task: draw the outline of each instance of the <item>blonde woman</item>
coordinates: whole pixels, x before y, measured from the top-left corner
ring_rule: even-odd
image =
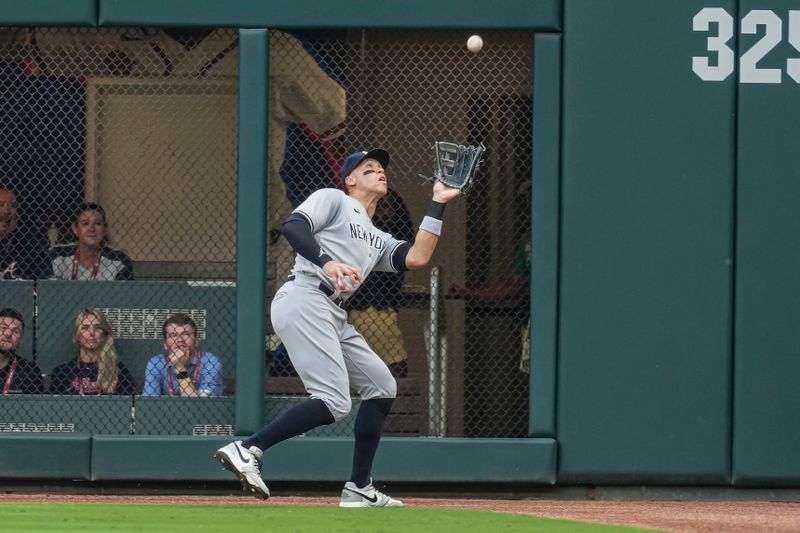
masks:
[[[72,340],[79,353],[75,358],[56,367],[52,373],[50,392],[54,394],[76,394],[85,395],[116,394],[131,395],[134,391],[132,378],[129,371],[119,359],[115,348],[111,328],[105,316],[99,311],[92,309],[85,309],[78,313],[74,322]]]

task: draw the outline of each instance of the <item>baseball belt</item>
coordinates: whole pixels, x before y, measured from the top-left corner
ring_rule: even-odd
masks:
[[[341,297],[337,297],[335,291],[323,282],[319,282],[317,288],[330,300],[337,306],[342,307],[344,301]],[[298,278],[293,274],[287,277],[288,281],[294,281]]]

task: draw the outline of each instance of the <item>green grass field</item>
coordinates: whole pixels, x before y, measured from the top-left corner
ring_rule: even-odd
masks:
[[[231,533],[261,531],[290,532],[341,532],[346,533],[389,532],[422,532],[426,531],[468,533],[563,532],[591,532],[638,531],[631,528],[481,511],[424,508],[384,509],[341,509],[337,507],[249,506],[217,506],[149,504],[42,503],[0,503],[0,530],[10,532],[133,532],[137,533],[164,532],[218,532]]]

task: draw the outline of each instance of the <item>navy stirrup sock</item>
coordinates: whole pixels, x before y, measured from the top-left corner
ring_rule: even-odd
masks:
[[[373,461],[380,439],[384,421],[391,409],[394,398],[377,398],[362,401],[356,418],[354,431],[355,439],[353,466],[350,480],[358,487],[363,488],[371,482],[371,474]]]
[[[280,442],[319,426],[333,423],[335,419],[323,401],[319,399],[311,399],[302,402],[286,411],[279,417],[260,431],[241,443],[246,448],[254,446],[263,451]]]

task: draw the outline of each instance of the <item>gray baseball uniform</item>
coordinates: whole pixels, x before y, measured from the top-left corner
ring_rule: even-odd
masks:
[[[323,400],[337,421],[347,415],[351,409],[350,390],[351,386],[364,400],[375,398],[395,398],[397,385],[385,364],[353,326],[347,322],[347,312],[339,305],[357,290],[337,291],[321,268],[298,254],[290,278],[276,293],[271,306],[271,318],[275,331],[284,343],[294,366],[311,397]],[[364,279],[373,271],[401,271],[403,265],[392,265],[392,254],[403,242],[374,227],[363,205],[338,189],[322,189],[314,193],[293,212],[308,219],[315,239],[323,251],[338,262],[348,264],[360,270]]]

